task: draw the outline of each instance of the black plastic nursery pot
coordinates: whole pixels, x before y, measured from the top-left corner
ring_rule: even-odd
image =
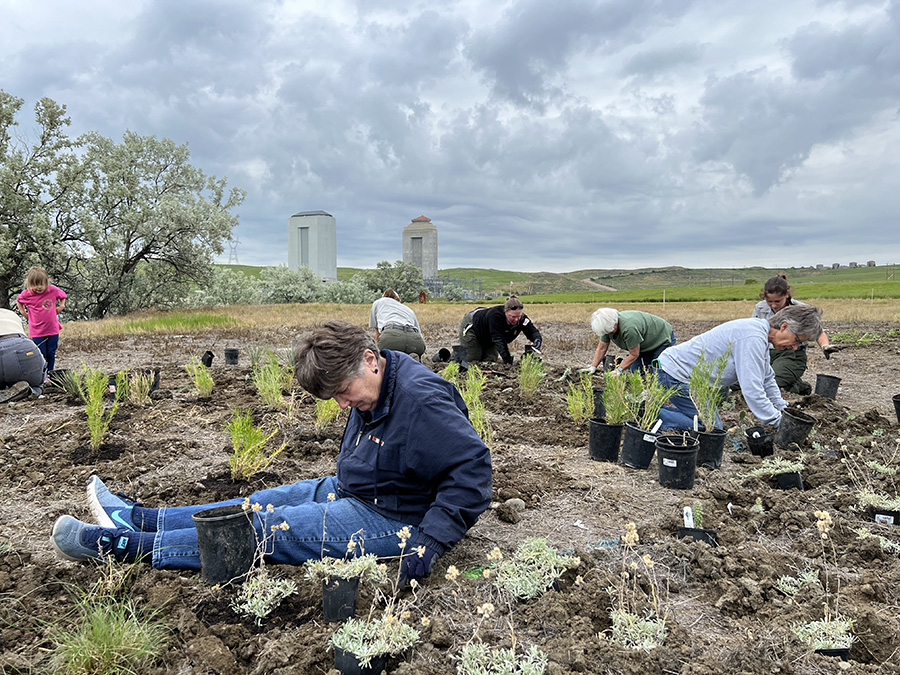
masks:
[[[804,486],[801,474],[798,472],[789,472],[775,475],[776,480],[780,489],[784,490],[795,489],[804,490]]]
[[[900,525],[900,512],[876,507],[871,507],[870,505],[869,510],[870,517],[877,523],[889,525]]]
[[[693,487],[694,483],[699,442],[695,436],[686,434],[678,435],[665,435],[656,437],[655,446],[658,464],[658,481],[661,486],[673,489],[689,489]]]
[[[603,394],[604,390],[601,388],[593,388],[593,396],[594,406],[593,419],[598,420],[605,420],[606,416],[606,410],[603,401]]]
[[[638,469],[647,469],[651,463],[655,450],[656,435],[646,430],[642,430],[632,422],[626,422],[620,456],[621,462],[627,466]]]
[[[211,367],[214,357],[214,355],[212,351],[207,350],[201,357],[200,361],[206,368]]]
[[[598,461],[616,462],[619,457],[619,449],[621,444],[624,424],[609,424],[599,419],[590,419],[589,424],[589,454],[591,459]]]
[[[451,357],[451,351],[445,348],[441,348],[432,356],[432,360],[434,363],[449,362]]]
[[[718,536],[716,530],[697,528],[678,527],[678,539],[690,538],[695,541],[703,541],[712,547],[718,546]]]
[[[348,579],[333,577],[322,581],[323,603],[323,610],[326,622],[341,622],[353,617],[355,613],[359,583],[359,576]]]
[[[900,394],[895,394],[892,398],[895,410],[895,413],[898,419],[898,422],[900,422]]]
[[[239,350],[236,348],[227,348],[224,350],[225,364],[228,365],[237,365],[238,363]]]
[[[149,392],[152,392],[158,390],[160,386],[160,368],[154,369],[145,369],[126,372],[126,378],[129,379],[137,375],[141,375],[145,377],[151,378],[151,384]],[[115,393],[118,374],[108,376],[109,393]]]
[[[351,652],[335,647],[334,667],[343,675],[379,675],[385,670],[387,663],[387,655],[382,655],[376,656],[371,659],[368,666],[362,668],[356,655]]]
[[[697,466],[701,466],[709,469],[716,469],[721,466],[727,434],[723,429],[713,429],[709,431],[698,432],[699,445],[696,462]]]
[[[746,430],[745,435],[748,447],[752,455],[763,457],[771,456],[774,451],[772,438],[764,427],[751,427]]]
[[[823,374],[817,374],[816,379],[816,383],[814,393],[821,396],[833,399],[835,399],[837,394],[841,378]]]
[[[815,653],[825,656],[834,657],[838,657],[842,660],[845,661],[849,660],[850,647],[845,648],[828,648],[816,649]]]
[[[460,363],[465,362],[467,357],[467,350],[466,346],[462,345],[453,345],[452,348],[451,360]]]
[[[256,538],[254,529],[247,514],[239,504],[216,507],[195,513],[192,517],[197,530],[202,580],[211,585],[241,582],[253,565],[256,549]]]
[[[795,443],[799,446],[803,445],[810,433],[816,421],[814,417],[808,414],[795,409],[785,408],[782,412],[782,419],[774,440],[775,444],[781,447],[786,447],[791,443]]]

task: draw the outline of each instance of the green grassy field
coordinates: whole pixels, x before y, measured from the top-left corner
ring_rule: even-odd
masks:
[[[532,272],[474,268],[449,268],[440,270],[439,276],[466,280],[480,280],[484,295],[503,295],[513,291],[532,302],[613,302],[655,302],[670,301],[747,300],[756,299],[764,282],[776,274],[785,272],[797,298],[900,298],[900,265],[869,266],[840,269],[805,267],[775,269],[762,267],[689,269],[680,267],[648,268],[629,270],[578,270],[566,273]],[[338,280],[346,281],[359,272],[361,268],[337,267]],[[258,277],[261,267],[235,265],[230,268]],[[614,292],[595,289],[589,282],[615,288]]]

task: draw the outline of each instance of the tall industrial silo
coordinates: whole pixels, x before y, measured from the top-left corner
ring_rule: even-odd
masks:
[[[437,278],[438,268],[438,238],[437,227],[424,215],[413,219],[403,230],[402,260],[406,263],[412,263],[421,269],[425,279]]]
[[[288,223],[288,267],[295,270],[302,266],[308,267],[317,276],[325,280],[333,281],[337,280],[336,249],[336,219],[329,213],[320,210],[297,213],[290,217]]]

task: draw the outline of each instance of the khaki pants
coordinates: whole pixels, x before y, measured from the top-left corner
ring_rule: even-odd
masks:
[[[466,362],[491,361],[500,361],[499,353],[493,343],[486,346],[481,343],[472,331],[465,330],[472,324],[472,316],[473,312],[468,312],[464,316],[460,324],[458,334],[459,344],[465,346],[467,351]]]
[[[413,354],[420,356],[425,352],[425,344],[423,338],[419,332],[401,330],[402,329],[388,328],[385,331],[381,332],[377,343],[379,349],[399,351],[412,355]]]
[[[770,361],[774,371],[776,382],[780,388],[792,393],[805,393],[801,377],[807,370],[807,356],[806,347],[795,350],[770,350]]]

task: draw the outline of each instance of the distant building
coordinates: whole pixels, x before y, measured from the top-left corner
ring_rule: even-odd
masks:
[[[871,260],[869,261],[867,261],[866,266],[869,267],[875,267],[876,265],[875,261]]]
[[[849,265],[850,268],[856,268],[858,267],[857,262],[850,262]]]
[[[824,265],[822,264],[816,264],[815,268],[818,270],[820,270],[824,269]]]
[[[295,214],[288,219],[288,268],[296,270],[303,266],[307,267],[318,277],[324,280],[333,281],[337,280],[336,249],[336,219],[330,214],[323,211],[308,211]]]
[[[832,265],[832,269],[840,269],[840,263],[833,263]]]
[[[403,229],[402,238],[402,262],[411,263],[422,269],[424,279],[437,278],[438,266],[438,235],[436,226],[432,224],[431,220],[423,215],[414,219]]]

